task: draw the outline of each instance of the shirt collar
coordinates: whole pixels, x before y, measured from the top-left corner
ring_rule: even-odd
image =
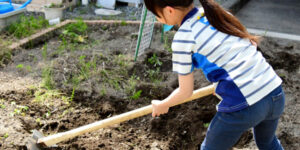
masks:
[[[184,18],[182,21],[181,25],[187,20],[192,17],[198,12],[198,8],[194,7]]]

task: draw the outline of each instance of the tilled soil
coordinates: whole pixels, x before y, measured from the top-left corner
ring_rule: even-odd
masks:
[[[0,127],[0,149],[26,149],[27,139],[32,136],[31,130],[36,129],[43,132],[45,136],[65,131],[148,105],[152,99],[162,99],[166,97],[178,86],[176,74],[172,73],[171,54],[167,50],[163,50],[169,43],[161,43],[159,31],[155,36],[151,48],[135,62],[133,61],[134,49],[138,27],[134,26],[89,26],[88,37],[85,42],[74,45],[70,45],[61,50],[61,40],[59,36],[62,31],[57,31],[52,38],[32,47],[14,51],[12,60],[0,69],[0,117],[1,122]],[[216,112],[215,106],[219,101],[213,95],[169,109],[169,114],[154,118],[149,115],[79,136],[73,139],[59,143],[57,147],[47,148],[46,149],[177,149],[197,149],[204,138],[208,123]],[[300,104],[298,100],[299,92],[299,79],[300,75],[299,66],[300,43],[290,41],[271,39],[264,39],[259,48],[284,81],[283,87],[286,93],[286,108],[279,124],[278,134],[279,138],[286,149],[296,149],[300,147],[298,142],[300,137],[299,128],[300,119],[298,109]],[[245,133],[235,148],[240,149],[256,149],[251,131]],[[200,71],[195,71],[195,87],[200,88],[209,85]],[[52,90],[40,85],[45,84],[45,71],[50,68]],[[162,64],[155,66],[149,62],[149,58],[154,58],[154,54]],[[169,34],[169,42],[173,33]],[[44,52],[46,42],[47,53]],[[76,78],[77,85],[73,86]],[[141,91],[140,96],[137,92]]]

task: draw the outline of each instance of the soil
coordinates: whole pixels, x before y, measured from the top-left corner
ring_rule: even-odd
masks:
[[[57,31],[53,37],[38,44],[28,48],[22,48],[13,52],[11,60],[6,62],[5,66],[0,69],[0,121],[0,149],[26,149],[27,141],[32,135],[32,130],[36,129],[42,132],[45,136],[65,131],[148,105],[152,99],[162,99],[166,97],[178,86],[177,75],[172,72],[171,53],[163,49],[169,46],[173,32],[168,33],[169,41],[161,44],[159,30],[157,30],[151,48],[139,57],[137,63],[133,60],[136,37],[138,26],[89,26],[84,43],[69,43],[64,48],[60,37],[62,30]],[[155,150],[160,149],[164,150],[171,149],[198,149],[205,136],[208,124],[216,112],[215,106],[220,101],[213,95],[171,108],[167,114],[154,118],[149,115],[128,121],[120,124],[94,131],[60,143],[55,147],[44,149],[150,149]],[[277,135],[286,149],[299,149],[300,132],[299,128],[300,120],[298,109],[300,105],[298,98],[300,96],[299,85],[300,70],[299,69],[300,43],[290,41],[274,39],[264,39],[258,48],[264,55],[284,81],[283,87],[286,93],[286,108],[279,124]],[[245,133],[235,147],[235,149],[256,149],[251,131]],[[195,88],[203,87],[209,84],[200,71],[195,71]],[[150,63],[149,58],[155,58],[154,53],[161,65],[154,65]]]

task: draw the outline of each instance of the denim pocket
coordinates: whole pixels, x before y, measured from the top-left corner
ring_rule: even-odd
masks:
[[[285,102],[285,95],[283,91],[278,94],[274,96],[272,96],[273,104],[273,111],[272,118],[279,118],[282,113],[283,113]]]

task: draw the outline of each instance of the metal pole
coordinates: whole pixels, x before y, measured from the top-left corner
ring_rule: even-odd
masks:
[[[144,7],[144,14],[141,25],[141,28],[139,32],[138,40],[136,49],[135,53],[135,57],[134,61],[138,60],[137,59],[140,46],[141,40],[143,33],[144,26],[147,14],[147,9],[148,8]]]

